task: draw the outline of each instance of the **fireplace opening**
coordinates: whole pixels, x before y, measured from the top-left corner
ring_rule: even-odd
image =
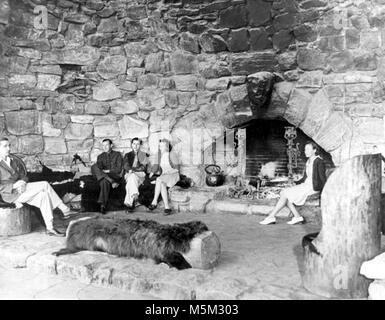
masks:
[[[276,166],[275,175],[279,177],[287,177],[289,173],[288,168],[289,158],[287,152],[287,145],[288,141],[285,137],[285,127],[294,127],[286,121],[276,120],[265,120],[257,119],[248,124],[246,128],[246,178],[253,178],[258,176],[263,165],[269,162],[276,162]],[[297,159],[297,166],[293,168],[294,175],[302,175],[307,160],[304,153],[304,148],[306,143],[313,140],[305,134],[299,128],[295,128],[297,136],[294,140],[294,147],[298,146],[300,154]],[[333,168],[334,166],[331,155],[321,148],[320,151],[320,156],[324,159],[325,163],[326,169]]]

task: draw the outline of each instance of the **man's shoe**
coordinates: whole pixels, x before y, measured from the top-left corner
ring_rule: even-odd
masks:
[[[259,222],[259,224],[264,225],[275,224],[276,222],[276,218],[274,217],[266,217],[265,219]]]
[[[172,209],[168,208],[167,208],[165,209],[164,210],[163,216],[164,215],[165,216],[173,214],[172,213]]]
[[[64,237],[65,235],[65,233],[63,233],[54,228],[52,229],[48,229],[46,230],[46,234],[50,236],[55,236]]]
[[[302,223],[301,224],[305,223],[305,221],[303,217],[293,217],[289,222],[288,220],[287,224],[292,225],[298,224]]]
[[[100,211],[103,215],[104,214],[106,213],[106,209],[105,206],[101,205],[100,207]]]
[[[126,213],[132,213],[134,211],[135,207],[134,205],[127,205],[126,208]]]

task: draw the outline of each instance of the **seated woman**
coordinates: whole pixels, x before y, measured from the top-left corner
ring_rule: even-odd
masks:
[[[154,210],[157,206],[159,196],[161,193],[165,208],[163,213],[167,215],[171,214],[171,210],[169,205],[167,188],[173,187],[180,179],[179,170],[179,162],[177,154],[173,152],[169,140],[165,139],[161,139],[159,142],[159,149],[157,153],[153,156],[151,171],[149,176],[150,178],[155,174],[161,170],[160,176],[156,179],[155,186],[155,190],[154,197],[150,206],[149,207],[150,210]]]
[[[299,214],[294,205],[298,205],[299,206],[304,204],[308,196],[321,192],[326,181],[325,165],[322,158],[319,157],[318,153],[319,147],[313,142],[308,142],[305,146],[305,154],[308,159],[306,163],[306,169],[303,178],[296,182],[297,185],[292,187],[287,188],[281,191],[280,198],[272,212],[263,220],[259,222],[261,225],[275,224],[276,220],[275,216],[280,210],[286,206],[290,209],[294,216],[287,224],[293,225],[299,223],[304,223],[303,217]]]

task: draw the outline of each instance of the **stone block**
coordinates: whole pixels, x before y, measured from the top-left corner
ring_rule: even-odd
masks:
[[[281,51],[282,51],[290,46],[289,45],[294,41],[294,39],[291,31],[287,30],[280,30],[280,31],[274,34],[272,38],[273,45],[274,49]]]
[[[283,29],[292,29],[295,24],[296,24],[297,20],[297,18],[295,14],[291,12],[288,12],[274,16],[273,21],[273,25],[276,31],[279,31]]]
[[[48,138],[44,138],[44,144],[45,146],[44,151],[49,154],[66,154],[67,152],[67,147],[64,138],[50,138],[46,137]]]
[[[93,124],[94,130],[94,136],[99,138],[102,137],[114,137],[119,136],[119,127],[115,124],[117,124],[117,117],[113,115],[108,115],[104,116],[96,116]]]
[[[36,88],[42,90],[46,90],[53,91],[57,89],[61,82],[61,76],[48,74],[38,74],[37,77],[37,83]]]
[[[203,51],[207,53],[214,53],[224,51],[228,50],[227,49],[227,45],[224,39],[219,35],[207,33],[204,33],[200,35],[199,39],[199,43]]]
[[[333,109],[333,106],[326,95],[323,90],[319,90],[313,97],[309,105],[305,120],[301,123],[300,127],[302,131],[310,137],[314,137],[320,129],[324,123],[329,117]]]
[[[186,53],[182,51],[176,51],[170,55],[170,59],[171,69],[175,74],[187,74],[196,73],[198,70],[198,61],[196,57],[196,56]]]
[[[352,127],[351,121],[337,112],[332,112],[328,118],[321,127],[319,131],[312,139],[318,143],[324,150],[328,152],[332,151],[336,149],[342,145],[344,141],[351,139],[352,133],[351,127]]]
[[[277,57],[277,61],[280,69],[284,71],[290,70],[291,69],[295,69],[297,65],[297,52],[295,51],[289,51],[278,55]]]
[[[70,94],[61,94],[57,100],[58,102],[58,106],[57,104],[58,109],[57,111],[70,114],[82,114],[84,111],[83,104],[78,104],[77,105],[75,96]]]
[[[0,236],[12,236],[25,234],[31,232],[32,223],[31,222],[31,213],[30,209],[24,206],[20,208],[0,208]]]
[[[10,76],[8,80],[9,85],[17,85],[24,86],[28,88],[33,88],[35,87],[37,82],[36,79],[35,75],[22,75],[14,74]]]
[[[37,111],[27,110],[25,111],[9,112],[5,112],[5,120],[8,132],[15,135],[39,134],[41,132],[40,127],[39,115]]]
[[[235,52],[248,51],[249,47],[249,39],[248,30],[245,28],[241,28],[241,29],[230,30],[230,35],[228,41],[228,45],[229,51]]]
[[[159,52],[157,53],[151,53],[146,56],[145,61],[145,69],[147,72],[154,73],[162,73],[167,70],[167,69],[164,62],[164,56],[163,52]]]
[[[56,137],[60,136],[61,134],[61,130],[53,127],[52,120],[52,115],[43,113],[42,118],[41,117],[42,130],[43,136]]]
[[[82,47],[74,49],[52,50],[48,52],[44,52],[42,59],[41,64],[64,64],[85,65],[93,65],[99,60],[100,56],[100,52],[96,48],[89,46],[82,46]]]
[[[179,44],[182,50],[189,51],[189,52],[197,54],[200,53],[200,49],[198,39],[197,37],[189,32],[185,32],[180,35],[180,37]]]
[[[74,140],[70,141],[67,141],[67,144],[68,152],[71,153],[79,152],[84,153],[89,153],[91,150],[94,144],[94,143],[93,139],[84,139],[86,140],[78,141]]]
[[[144,110],[148,111],[161,109],[165,107],[166,103],[165,99],[165,95],[163,94],[162,90],[157,89],[153,89],[145,88],[147,89],[138,90],[137,95],[138,100],[137,102],[140,110]]]
[[[110,108],[109,104],[105,102],[91,101],[87,101],[85,105],[85,113],[88,114],[107,114]]]
[[[230,81],[230,77],[221,77],[223,78],[213,79],[208,79],[206,83],[206,89],[209,90],[218,90],[222,91],[227,89],[229,85]]]
[[[94,116],[86,115],[71,115],[71,122],[73,123],[77,123],[86,124],[93,123],[94,119]]]
[[[156,88],[158,85],[159,80],[159,76],[158,76],[154,74],[148,73],[137,77],[137,85],[138,89],[140,89],[152,87]]]
[[[101,20],[98,26],[97,31],[100,33],[110,33],[117,32],[119,28],[118,20],[116,16],[111,17],[106,19],[101,19]]]
[[[89,124],[70,123],[66,128],[64,131],[64,135],[67,141],[68,140],[82,140],[93,137],[92,136],[93,130],[93,125]]]
[[[19,138],[19,148],[22,154],[38,154],[42,152],[44,148],[43,140],[42,136],[38,135],[28,135]]]
[[[247,15],[247,11],[246,7],[239,5],[238,6],[230,7],[223,10],[219,12],[219,24],[221,27],[236,28],[244,27],[248,24]]]
[[[360,34],[358,30],[354,28],[348,28],[350,29],[346,29],[345,33],[346,43],[346,48],[349,49],[355,49],[359,47],[360,41]]]
[[[110,81],[104,81],[104,82],[97,84],[93,89],[93,99],[99,101],[106,101],[116,99],[121,97],[121,93],[120,89],[116,86],[114,82]]]
[[[97,72],[102,78],[107,80],[110,79],[117,77],[117,76],[122,74],[126,74],[127,62],[127,60],[125,56],[119,55],[115,55],[113,56],[109,56],[103,59],[99,64],[97,68]]]
[[[302,24],[300,25],[295,27],[293,30],[294,35],[297,40],[305,42],[312,42],[316,40],[317,38],[317,32],[312,25],[308,24]]]
[[[335,53],[328,57],[327,62],[330,66],[333,71],[336,72],[345,72],[352,68],[354,65],[354,61],[352,53],[349,51],[345,51],[341,52]]]
[[[135,113],[138,111],[138,107],[137,103],[133,100],[115,100],[110,103],[111,107],[111,112],[115,114],[130,114]]]
[[[273,70],[277,63],[276,56],[273,52],[269,52],[258,52],[240,53],[236,53],[231,55],[231,66],[233,75],[247,75],[261,71],[273,71]]]
[[[253,29],[249,29],[250,39],[250,49],[256,51],[268,49],[272,48],[272,42],[269,38],[269,35],[264,28],[251,28]]]
[[[182,91],[195,91],[203,88],[203,82],[201,78],[197,76],[193,75],[179,75],[177,76],[173,76],[173,79],[175,83],[176,89]]]
[[[301,89],[294,89],[292,92],[288,102],[288,106],[284,114],[284,118],[293,125],[299,126],[305,118],[307,113],[307,109],[312,99],[312,95],[305,90]]]
[[[11,111],[15,111],[20,110],[20,105],[18,100],[14,98],[10,97],[0,97],[0,108],[1,112]]]
[[[120,135],[122,139],[127,139],[135,137],[143,138],[147,138],[149,134],[148,126],[147,122],[139,120],[136,119],[130,116],[125,116],[120,120],[118,122],[119,129],[120,131]]]
[[[381,118],[362,117],[354,121],[354,129],[359,137],[361,138],[364,143],[369,143],[380,144],[385,142],[384,120]]]
[[[299,48],[301,49],[298,49],[297,57],[297,61],[298,67],[304,70],[310,70],[323,69],[325,66],[325,60],[326,56],[317,49]]]
[[[249,16],[249,21],[251,26],[259,26],[264,24],[268,22],[271,18],[271,4],[272,3],[261,0],[247,0],[247,8],[246,6]]]

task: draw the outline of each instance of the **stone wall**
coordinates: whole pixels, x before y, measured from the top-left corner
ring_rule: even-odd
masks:
[[[331,154],[336,164],[361,152],[385,151],[383,116],[385,112],[383,99],[384,93],[385,1],[255,0],[167,0],[108,1],[96,0],[0,0],[0,121],[0,131],[10,137],[14,151],[23,156],[30,170],[37,169],[36,155],[52,168],[67,169],[75,152],[79,153],[85,161],[94,161],[101,151],[100,142],[104,137],[111,137],[120,151],[125,152],[130,149],[130,139],[136,135],[144,139],[144,147],[154,151],[159,137],[170,135],[183,161],[185,173],[198,179],[199,151],[211,143],[212,137],[221,135],[224,128],[234,127],[254,118],[283,118],[300,128]],[[40,13],[38,5],[43,5],[48,11],[47,28],[38,29]],[[274,82],[272,97],[268,99]]]

